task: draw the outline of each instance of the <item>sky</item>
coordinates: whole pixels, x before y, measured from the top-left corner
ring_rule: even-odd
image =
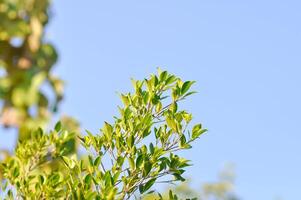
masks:
[[[131,91],[130,78],[142,79],[152,73],[159,67],[177,75],[186,80],[197,80],[194,89],[199,91],[181,106],[194,114],[194,122],[201,122],[209,131],[196,142],[193,148],[183,154],[193,161],[193,166],[189,168],[186,175],[193,179],[193,186],[198,187],[202,182],[214,181],[225,163],[234,163],[236,175],[236,191],[244,200],[293,199],[300,199],[301,173],[301,144],[301,103],[300,87],[301,83],[301,22],[300,1],[258,0],[247,1],[231,0],[194,0],[112,1],[92,0],[80,1],[53,1],[53,18],[47,30],[47,38],[55,44],[60,54],[60,58],[54,72],[66,81],[66,97],[60,108],[60,115],[66,114],[76,117],[84,128],[96,133],[105,120],[110,121],[117,112],[117,107],[120,103],[117,93]],[[3,147],[11,142],[0,142]]]

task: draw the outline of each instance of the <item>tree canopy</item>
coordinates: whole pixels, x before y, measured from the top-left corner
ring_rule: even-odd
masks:
[[[62,128],[62,123],[57,123],[54,129],[48,133],[41,129],[32,132],[29,139],[18,143],[15,155],[9,158],[2,166],[3,175],[6,180],[8,187],[4,187],[7,191],[7,196],[16,198],[47,199],[129,199],[137,193],[144,194],[150,191],[155,183],[164,182],[185,181],[183,175],[190,162],[176,153],[179,151],[191,148],[191,143],[206,131],[201,124],[191,125],[192,115],[178,107],[178,103],[195,92],[189,91],[194,81],[183,81],[179,78],[164,71],[159,71],[158,75],[153,75],[141,81],[133,80],[134,93],[120,94],[123,105],[118,107],[120,115],[114,117],[114,123],[105,122],[99,133],[93,134],[88,131],[86,135],[78,136],[79,141],[86,151],[87,157],[80,158],[75,154],[70,155],[70,149],[64,144],[74,137],[73,133]],[[57,163],[55,168],[46,167],[48,163]]]

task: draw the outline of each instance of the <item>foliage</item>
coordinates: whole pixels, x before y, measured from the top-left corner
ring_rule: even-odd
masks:
[[[46,40],[44,32],[46,26],[48,22],[49,12],[49,0],[0,0],[0,93],[0,97],[3,101],[1,115],[1,123],[6,127],[15,127],[19,129],[20,134],[18,139],[25,139],[29,131],[41,126],[45,127],[50,118],[52,111],[55,111],[58,103],[62,99],[63,91],[63,82],[51,73],[52,68],[57,59],[57,54],[53,45]],[[47,89],[44,89],[49,86],[52,90]]]
[[[193,127],[191,133],[187,129],[192,117],[188,112],[178,110],[178,102],[194,93],[189,91],[193,81],[183,82],[178,78],[165,72],[160,71],[158,76],[153,75],[148,79],[141,81],[133,81],[135,92],[121,95],[124,106],[119,108],[120,116],[115,118],[115,123],[105,123],[99,134],[95,135],[89,132],[84,136],[78,137],[80,131],[78,122],[69,117],[63,117],[51,132],[44,131],[63,96],[63,81],[52,74],[52,70],[58,56],[54,47],[47,39],[45,35],[45,27],[47,26],[50,14],[49,8],[50,0],[0,0],[0,88],[1,112],[0,123],[5,127],[15,127],[19,132],[18,144],[13,157],[8,150],[0,150],[0,181],[4,177],[0,198],[4,195],[8,199],[127,199],[138,193],[142,195],[148,194],[156,183],[172,183],[176,181],[183,181],[184,168],[189,166],[189,162],[176,154],[177,151],[190,148],[193,141],[206,131],[200,124]],[[166,196],[155,196],[159,199],[165,198],[174,199],[181,198],[181,190],[175,188],[179,196],[170,191]],[[75,154],[80,142],[87,155],[80,157]],[[208,191],[217,192],[221,188],[209,183],[207,187]]]
[[[160,70],[158,75],[152,75],[147,79],[140,81],[133,79],[134,93],[120,94],[123,106],[118,107],[120,114],[112,123],[105,122],[99,134],[94,135],[88,131],[86,135],[78,137],[87,154],[87,158],[78,158],[76,154],[69,156],[70,150],[65,144],[69,139],[74,137],[73,133],[67,130],[62,130],[62,123],[57,123],[54,130],[47,135],[41,128],[32,133],[30,140],[20,141],[16,149],[15,156],[6,161],[2,166],[3,173],[7,183],[6,195],[24,199],[128,199],[137,193],[144,194],[150,192],[154,184],[160,182],[167,182],[184,181],[183,174],[190,162],[176,154],[177,151],[191,148],[191,143],[206,131],[200,124],[194,125],[191,130],[189,125],[192,119],[192,115],[186,111],[178,109],[178,103],[195,92],[190,91],[193,81],[184,82],[175,76]],[[55,161],[59,163],[57,168],[44,168],[45,164]],[[177,199],[171,193],[171,199]]]

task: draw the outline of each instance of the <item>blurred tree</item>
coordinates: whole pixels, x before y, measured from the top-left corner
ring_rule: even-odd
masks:
[[[19,138],[23,139],[27,137],[28,130],[32,130],[38,127],[45,127],[51,116],[51,113],[57,110],[57,106],[63,95],[63,81],[56,77],[51,72],[53,66],[57,60],[57,53],[53,45],[46,40],[45,35],[45,26],[47,25],[49,17],[49,0],[0,0],[0,96],[2,109],[0,123],[6,127],[16,127],[19,131]],[[53,91],[47,89],[47,83]]]

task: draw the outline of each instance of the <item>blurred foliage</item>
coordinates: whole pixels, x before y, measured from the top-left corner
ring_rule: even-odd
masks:
[[[113,124],[106,121],[98,134],[93,134],[88,131],[86,135],[77,137],[88,154],[87,159],[81,159],[76,154],[70,155],[72,145],[66,145],[74,137],[74,133],[70,131],[59,122],[55,126],[54,130],[47,133],[40,129],[32,133],[30,139],[19,142],[14,156],[10,158],[0,166],[5,180],[3,191],[7,198],[20,199],[99,199],[108,200],[133,198],[135,194],[143,195],[150,192],[154,184],[162,181],[170,183],[185,181],[183,177],[186,167],[190,166],[190,161],[178,155],[180,151],[191,148],[192,143],[206,131],[201,124],[191,126],[192,114],[180,109],[177,105],[195,92],[189,90],[195,81],[183,81],[177,77],[164,71],[159,70],[158,75],[153,75],[141,81],[133,80],[134,93],[119,94],[124,106],[119,107],[120,116],[115,116]],[[47,167],[49,163],[57,162],[57,168]],[[178,199],[171,192],[170,199]],[[74,126],[74,122],[69,122],[69,127]]]
[[[58,103],[63,98],[63,81],[56,77],[50,72],[57,59],[57,53],[53,45],[46,40],[45,35],[45,26],[47,25],[49,16],[49,0],[0,0],[0,97],[3,101],[1,115],[1,124],[6,127],[14,127],[18,128],[20,133],[19,138],[23,139],[27,137],[28,130],[32,130],[47,125],[53,111],[56,111]]]

